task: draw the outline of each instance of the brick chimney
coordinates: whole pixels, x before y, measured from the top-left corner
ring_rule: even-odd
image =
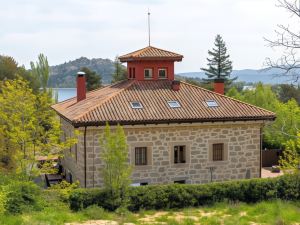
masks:
[[[77,102],[78,102],[85,99],[86,97],[86,82],[85,73],[83,72],[78,72],[77,75]]]
[[[224,79],[215,79],[214,82],[214,92],[224,95]]]
[[[172,89],[172,90],[177,91],[180,89],[180,81],[174,80],[173,80],[171,85]]]

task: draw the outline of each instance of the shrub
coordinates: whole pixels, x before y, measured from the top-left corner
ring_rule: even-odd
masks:
[[[6,210],[5,208],[7,199],[6,193],[2,190],[0,188],[0,215],[4,213]]]
[[[60,199],[65,202],[67,202],[70,196],[71,191],[78,188],[79,186],[79,182],[72,183],[72,184],[68,182],[63,180],[63,181],[57,184],[52,186],[48,189],[53,190],[54,190],[58,191]]]
[[[294,174],[292,175],[285,175],[277,178],[261,179],[255,179],[243,180],[197,185],[172,184],[168,185],[153,185],[129,188],[129,202],[128,209],[132,211],[137,211],[141,209],[156,209],[179,208],[190,207],[210,204],[216,202],[227,201],[253,203],[264,200],[277,198],[287,200],[300,200],[300,174]],[[119,206],[109,204],[110,201],[109,196],[104,189],[77,189],[72,192],[69,199],[71,210],[80,210],[91,205],[97,205],[105,209],[114,210]]]
[[[29,209],[36,209],[34,210],[40,209],[40,189],[37,185],[32,182],[16,181],[14,181],[7,185],[3,187],[3,188],[6,193],[6,201],[5,208],[7,212],[12,213],[20,213]]]

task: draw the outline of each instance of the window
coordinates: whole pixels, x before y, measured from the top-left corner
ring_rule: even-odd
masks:
[[[174,183],[181,184],[185,184],[187,182],[184,180],[176,180],[178,181],[174,181]]]
[[[132,102],[131,103],[131,107],[134,109],[139,109],[143,108],[142,104],[140,102],[136,101]]]
[[[180,108],[181,107],[179,102],[177,101],[168,101],[169,106],[172,108]]]
[[[78,156],[77,143],[75,145],[75,159],[77,163],[78,160]]]
[[[223,160],[224,156],[224,144],[222,143],[216,143],[218,144],[213,144],[212,149],[213,147],[212,151],[213,149],[212,160],[215,161],[223,161],[224,159]]]
[[[158,69],[158,77],[161,79],[163,79],[167,78],[167,70],[165,69]]]
[[[135,150],[135,165],[147,165],[147,147],[136,147]]]
[[[132,68],[130,66],[129,71],[129,77],[131,80],[132,76]]]
[[[208,107],[218,107],[218,103],[214,100],[207,100],[206,103]]]
[[[145,186],[149,184],[147,182],[143,182],[141,183],[133,183],[130,185],[134,187],[141,186]]]
[[[178,146],[174,146],[174,162],[175,164],[180,163],[186,163],[186,146],[182,145]]]
[[[132,70],[132,78],[135,79],[135,67],[133,67]]]
[[[152,69],[150,68],[148,68],[144,70],[144,77],[147,79],[151,79],[153,76]]]

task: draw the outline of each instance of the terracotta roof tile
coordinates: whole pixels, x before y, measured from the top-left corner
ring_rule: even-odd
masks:
[[[182,55],[172,52],[157,48],[152,46],[149,46],[144,48],[127,54],[119,57],[119,58],[121,62],[125,62],[135,60],[155,60],[159,59],[164,60],[168,60],[181,61],[183,57]]]
[[[271,120],[275,119],[275,114],[269,111],[202,88],[181,82],[179,91],[173,91],[171,88],[171,81],[142,81],[128,80],[87,93],[87,98],[79,102],[74,98],[65,101],[52,106],[61,116],[78,126],[87,125],[100,125],[106,122],[113,124],[119,123],[122,124],[140,124],[149,123],[196,122],[254,120]],[[171,108],[166,101],[178,100],[181,106],[180,108]],[[132,109],[130,102],[139,101],[143,105],[143,109]],[[219,107],[207,107],[206,100],[215,100]]]

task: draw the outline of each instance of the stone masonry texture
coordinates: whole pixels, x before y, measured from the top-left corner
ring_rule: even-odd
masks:
[[[249,178],[256,178],[260,176],[260,130],[263,124],[262,123],[238,122],[233,123],[188,125],[179,125],[173,124],[162,126],[154,126],[128,126],[124,127],[128,145],[128,159],[129,163],[134,164],[134,147],[146,147],[150,150],[151,165],[143,166],[134,166],[132,177],[132,183],[164,184],[182,180],[189,184],[207,183],[213,181],[220,181]],[[102,148],[100,144],[100,140],[103,134],[103,127],[88,127],[86,136],[87,166],[87,187],[97,187],[103,184],[101,170],[104,166],[101,157]],[[84,186],[84,141],[82,127],[79,134],[76,152],[75,147],[65,150],[65,156],[62,160],[63,167],[72,173],[73,181],[78,180],[81,186]],[[225,152],[224,161],[215,162],[210,160],[210,154],[212,143],[224,143],[225,147]],[[175,145],[186,145],[186,163],[178,164],[173,163],[173,150]],[[72,135],[74,131],[74,127],[62,119],[62,128],[66,134]],[[77,162],[75,155],[77,152]]]

